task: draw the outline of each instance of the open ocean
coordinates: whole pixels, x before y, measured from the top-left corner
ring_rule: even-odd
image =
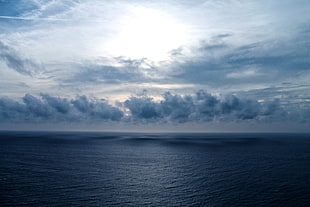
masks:
[[[0,132],[0,206],[125,206],[206,206],[210,207],[229,206],[310,206],[310,134],[171,134],[113,133],[77,132]]]

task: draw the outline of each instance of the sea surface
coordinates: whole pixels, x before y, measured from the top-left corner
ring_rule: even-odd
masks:
[[[121,206],[206,206],[210,207],[229,206],[310,206],[310,134],[182,134],[115,133],[79,132],[0,132],[0,206]]]

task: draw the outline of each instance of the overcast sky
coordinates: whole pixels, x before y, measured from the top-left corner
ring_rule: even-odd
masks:
[[[0,129],[65,130],[104,130],[203,131],[284,131],[305,132],[310,130],[310,2],[306,0],[284,0],[280,1],[260,0],[166,0],[162,1],[132,0],[123,1],[93,0],[0,0]]]

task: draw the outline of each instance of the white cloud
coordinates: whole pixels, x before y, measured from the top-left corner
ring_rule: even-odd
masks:
[[[260,74],[259,73],[256,68],[249,68],[251,69],[238,70],[240,71],[228,73],[226,76],[228,78],[232,78],[239,79],[243,78],[256,77]]]

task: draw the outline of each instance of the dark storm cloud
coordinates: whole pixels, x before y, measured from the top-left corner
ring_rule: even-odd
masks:
[[[105,100],[91,99],[84,96],[79,96],[75,99],[69,100],[64,98],[54,97],[47,94],[41,94],[39,98],[29,94],[27,94],[22,98],[22,102],[14,101],[8,98],[0,98],[0,121],[25,122],[36,122],[40,121],[55,122],[61,121],[72,122],[79,122],[106,121],[111,120],[115,121],[121,119],[123,115],[123,112],[109,104]]]
[[[26,75],[32,76],[34,73],[36,71],[42,67],[33,61],[33,60],[22,57],[19,53],[14,50],[14,49],[7,46],[0,41],[0,61],[4,61],[7,65],[10,68],[21,74]]]

